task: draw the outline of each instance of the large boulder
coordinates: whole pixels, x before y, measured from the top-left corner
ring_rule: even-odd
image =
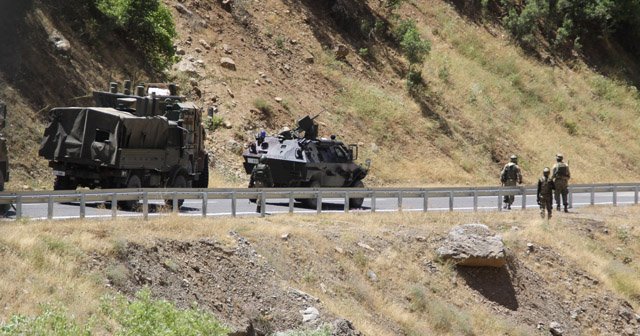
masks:
[[[457,265],[483,267],[483,266],[496,267],[503,267],[506,263],[506,256],[504,244],[501,236],[492,233],[486,225],[480,224],[467,224],[454,227],[449,233],[447,238],[441,247],[437,249],[438,256],[444,260],[453,260]]]

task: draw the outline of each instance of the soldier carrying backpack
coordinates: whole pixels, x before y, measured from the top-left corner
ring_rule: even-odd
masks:
[[[557,210],[560,211],[561,207],[560,201],[562,197],[562,203],[564,207],[564,212],[568,212],[568,199],[568,182],[570,178],[570,172],[568,164],[564,163],[562,154],[558,153],[556,156],[557,163],[553,166],[552,173],[553,180],[555,185],[555,198],[557,206]]]
[[[515,186],[522,183],[522,178],[521,171],[517,163],[518,159],[516,155],[512,155],[510,158],[510,162],[505,165],[501,172],[501,180],[502,186]],[[511,209],[511,205],[513,204],[515,196],[513,195],[504,195],[504,201],[505,205],[502,207],[505,209]]]

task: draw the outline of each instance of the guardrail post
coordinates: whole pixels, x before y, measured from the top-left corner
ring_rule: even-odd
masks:
[[[322,210],[322,196],[320,192],[321,191],[317,191],[316,196],[317,205],[317,209],[316,209],[318,214],[320,214]]]
[[[266,213],[266,194],[264,190],[261,190],[260,205],[260,217],[265,217]],[[235,215],[235,208],[234,210],[234,217]]]
[[[638,204],[639,192],[639,187],[636,185],[634,189],[634,204]]]
[[[84,219],[86,214],[86,205],[85,194],[84,192],[80,194],[80,219]]]
[[[426,191],[424,191],[423,196],[423,212],[427,212],[428,210],[428,192]]]
[[[526,202],[527,195],[526,193],[526,189],[525,187],[521,187],[522,195],[521,194],[522,202],[522,209],[525,210],[527,205]]]
[[[20,195],[19,194],[16,198],[16,219],[18,219],[22,218],[22,196]]]
[[[293,213],[294,211],[294,201],[293,192],[289,192],[289,213]]]
[[[350,204],[349,197],[349,192],[347,191],[345,191],[344,200],[344,212],[347,213],[349,212],[349,202]]]
[[[571,188],[568,188],[568,206],[569,208],[573,208],[573,192]]]
[[[401,212],[403,211],[403,195],[402,191],[399,191],[398,194],[398,200],[397,204],[398,208],[398,211]]]
[[[595,187],[591,187],[590,192],[590,205],[592,205],[592,207],[595,203]]]
[[[612,194],[613,202],[613,206],[617,206],[617,186],[613,186],[613,196]]]
[[[371,195],[371,212],[374,213],[376,212],[376,201],[377,199],[375,191],[373,191]]]
[[[148,192],[144,191],[146,192],[143,192],[143,218],[145,221],[148,220],[149,211]]]
[[[207,217],[208,209],[208,194],[207,192],[203,192],[202,195],[202,217],[205,218]]]
[[[499,212],[503,211],[502,210],[502,189],[501,187],[498,191],[497,207]]]
[[[177,192],[173,192],[172,195],[172,212],[174,213],[178,213],[179,209],[178,199]]]
[[[47,213],[47,217],[49,220],[53,219],[53,206],[54,208],[53,196],[51,195],[49,195],[48,202]]]
[[[113,193],[111,199],[111,203],[112,219],[116,219],[117,217],[118,203],[117,198],[117,193]]]
[[[474,189],[473,194],[473,208],[474,212],[477,212],[478,210],[478,193],[477,189]]]
[[[449,193],[449,210],[451,213],[454,209],[454,193],[455,192],[451,191]]]
[[[231,196],[231,213],[232,217],[236,217],[237,213],[237,199],[235,191],[232,191]],[[261,196],[260,200],[261,204],[261,211],[263,215],[264,213],[264,208],[265,204],[264,203],[264,191],[261,191]]]

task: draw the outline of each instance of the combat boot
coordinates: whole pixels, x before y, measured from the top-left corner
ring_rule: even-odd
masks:
[[[564,212],[567,213],[568,213],[568,209],[566,204],[564,207]]]
[[[540,213],[541,218],[544,219],[545,217],[545,212],[543,209]]]
[[[511,210],[511,204],[508,204],[507,207],[508,210]]]
[[[550,211],[548,214],[548,219],[551,219],[552,218],[552,214]]]
[[[557,205],[557,211],[560,211],[561,210],[561,206],[559,205]]]

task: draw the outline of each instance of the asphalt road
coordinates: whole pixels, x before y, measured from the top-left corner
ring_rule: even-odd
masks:
[[[79,218],[80,214],[80,206],[76,203],[54,203],[53,217],[57,219]],[[31,219],[47,219],[48,204],[44,203],[22,204],[22,216]],[[85,211],[85,218],[111,218],[112,212],[109,203],[87,203]],[[207,204],[207,216],[231,216],[231,200],[224,200],[209,200]],[[289,199],[268,199],[266,209],[267,214],[289,213]],[[202,200],[186,200],[178,215],[187,216],[202,216]],[[501,201],[495,196],[479,196],[478,201],[478,211],[499,211],[499,204],[502,205]],[[375,212],[382,212],[398,211],[398,198],[377,198]],[[449,197],[430,197],[428,201],[428,211],[450,211]],[[323,199],[322,212],[344,212],[344,199]],[[237,199],[236,215],[256,215],[256,205],[244,199]],[[402,211],[423,211],[423,198],[406,198],[402,198]],[[455,197],[453,204],[453,211],[473,211],[473,197]],[[162,202],[150,201],[149,206],[149,217],[157,216],[172,211],[170,207],[166,207]],[[574,193],[572,207],[577,208],[590,205],[591,197],[590,193]],[[613,193],[609,192],[595,193],[594,202],[598,205],[613,205]],[[634,192],[617,192],[617,205],[634,204]],[[316,213],[317,210],[304,207],[301,203],[296,202],[294,206],[294,213]],[[142,211],[126,211],[118,210],[117,217],[126,217],[143,216]],[[352,209],[349,211],[362,212],[368,212],[372,211],[370,199],[365,199],[362,209]],[[518,211],[522,209],[522,199],[517,195],[511,211]],[[527,196],[526,209],[538,208],[533,196]],[[7,215],[8,219],[15,219],[15,212],[11,209]]]

